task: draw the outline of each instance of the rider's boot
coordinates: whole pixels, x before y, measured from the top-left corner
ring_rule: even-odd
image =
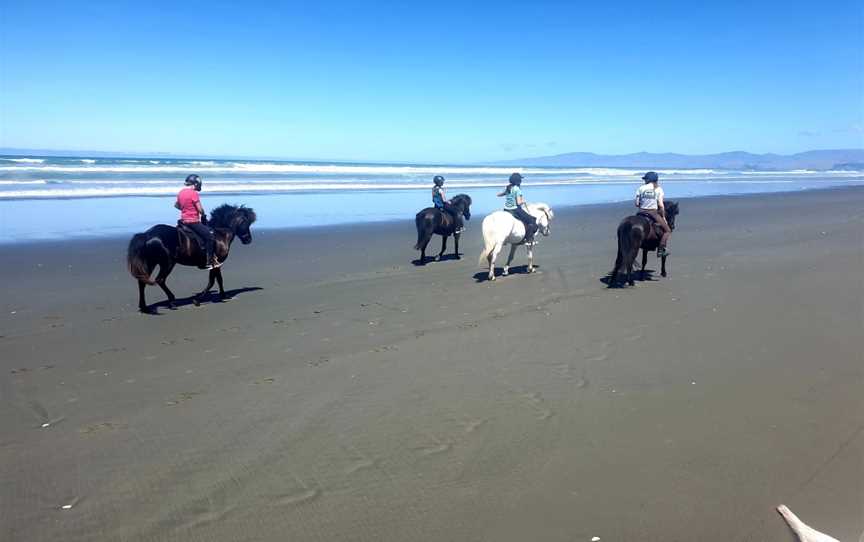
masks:
[[[669,251],[663,246],[662,246],[657,249],[657,257],[661,258],[666,257],[670,255]]]

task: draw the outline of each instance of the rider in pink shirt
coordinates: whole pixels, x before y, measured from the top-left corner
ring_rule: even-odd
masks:
[[[195,232],[205,242],[207,269],[214,269],[221,265],[214,255],[215,241],[214,232],[201,221],[206,215],[198,193],[201,189],[202,183],[198,175],[189,175],[185,181],[186,187],[179,192],[174,206],[181,211],[180,222]]]

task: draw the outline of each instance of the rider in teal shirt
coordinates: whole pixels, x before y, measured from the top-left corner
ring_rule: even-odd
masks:
[[[533,243],[535,235],[538,229],[536,218],[529,214],[524,208],[524,198],[521,189],[521,184],[523,177],[518,173],[513,173],[510,177],[508,185],[503,192],[497,195],[505,197],[505,201],[504,210],[510,213],[524,224],[526,232],[524,239],[524,243]]]

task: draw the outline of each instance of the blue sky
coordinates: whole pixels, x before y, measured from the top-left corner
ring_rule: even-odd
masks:
[[[653,152],[705,153],[732,150],[787,153],[810,149],[864,147],[864,5],[860,2],[721,2],[703,6],[696,2],[619,2],[615,3],[539,2],[388,2],[352,3],[182,2],[182,8],[166,2],[0,2],[0,146],[299,158],[449,162],[484,161],[580,151],[604,153]]]

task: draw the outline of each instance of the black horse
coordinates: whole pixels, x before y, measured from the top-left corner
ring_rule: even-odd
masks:
[[[136,234],[131,239],[128,247],[127,260],[130,272],[134,278],[138,280],[139,290],[139,311],[149,312],[145,300],[144,290],[146,285],[158,284],[168,297],[168,307],[172,309],[176,308],[174,295],[166,284],[166,280],[176,264],[206,268],[206,254],[194,233],[187,229],[162,224],[154,226],[145,232]],[[252,208],[224,204],[212,211],[208,224],[215,232],[215,254],[219,261],[223,262],[227,259],[232,241],[238,236],[244,245],[253,242],[250,228],[257,218]],[[200,305],[200,300],[214,286],[214,280],[218,282],[220,300],[225,298],[221,268],[210,270],[208,283],[204,290],[194,296],[193,301],[196,306]],[[160,269],[154,281],[150,276],[158,264]]]
[[[615,286],[617,277],[623,274],[624,279],[630,286],[634,286],[633,271],[633,266],[640,248],[643,250],[641,274],[644,278],[648,252],[657,249],[662,232],[650,218],[640,214],[625,217],[619,225],[617,230],[618,248],[617,257],[608,282],[610,286]],[[670,227],[674,232],[676,219],[679,212],[678,202],[668,201],[665,204],[665,214]],[[661,257],[661,275],[666,278],[666,256]]]
[[[453,234],[455,243],[455,258],[460,259],[459,248],[460,234],[455,233],[456,226],[455,221],[451,214],[440,209],[431,207],[422,210],[416,216],[415,221],[417,232],[417,242],[414,248],[421,251],[419,263],[424,264],[426,260],[426,248],[433,235],[437,234],[442,236],[442,243],[441,250],[437,258],[440,261],[445,251],[448,237]],[[472,200],[468,195],[460,194],[451,199],[451,208],[466,219],[470,221],[470,207]]]

